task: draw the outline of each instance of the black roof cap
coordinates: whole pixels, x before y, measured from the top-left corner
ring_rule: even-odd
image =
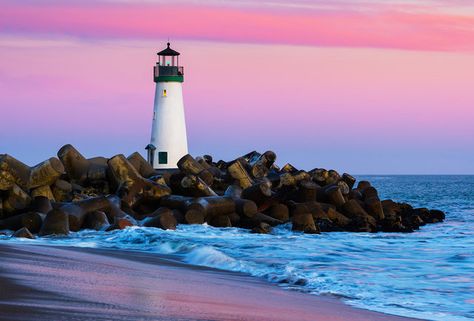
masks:
[[[164,56],[179,56],[180,54],[180,53],[170,48],[170,44],[168,41],[167,46],[167,48],[157,53],[157,55]]]

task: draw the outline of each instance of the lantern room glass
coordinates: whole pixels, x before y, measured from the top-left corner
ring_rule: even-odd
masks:
[[[160,56],[160,60],[159,58],[160,64],[162,66],[179,66],[179,57],[177,56]]]

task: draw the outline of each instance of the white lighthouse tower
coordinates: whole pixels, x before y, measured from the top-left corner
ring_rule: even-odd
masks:
[[[156,169],[164,169],[177,168],[177,163],[180,158],[188,153],[182,86],[184,79],[184,68],[179,65],[179,57],[180,53],[170,48],[170,43],[167,43],[167,48],[158,53],[158,61],[154,69],[154,81],[156,84],[151,140],[150,144],[146,147],[149,163]]]

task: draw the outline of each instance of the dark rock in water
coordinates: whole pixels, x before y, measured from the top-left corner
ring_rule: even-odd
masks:
[[[329,202],[329,203],[333,205],[337,208],[341,208],[344,204],[346,202],[344,197],[339,186],[337,185],[327,185],[329,186],[324,189],[323,190]]]
[[[169,229],[173,230],[176,229],[177,224],[177,220],[173,214],[172,210],[162,207],[157,210],[149,217],[145,218],[143,222],[142,221],[143,226],[148,227],[153,227],[160,228],[165,230]]]
[[[188,207],[203,211],[206,214],[205,218],[208,222],[215,217],[233,213],[236,211],[236,204],[234,199],[230,197],[216,196],[209,197],[204,197],[196,198]]]
[[[432,218],[432,222],[434,223],[437,222],[441,222],[445,220],[445,213],[443,211],[437,210],[430,210],[430,217]]]
[[[195,209],[190,209],[188,210],[187,210],[184,216],[185,218],[185,222],[188,224],[203,224],[205,221],[205,213],[202,211]]]
[[[41,227],[43,222],[43,218],[44,214],[39,213],[35,212],[30,212],[22,214],[13,216],[0,221],[0,229],[7,229],[15,231],[25,227],[34,233],[36,233],[39,231]]]
[[[357,184],[357,189],[359,190],[363,190],[369,187],[371,187],[371,186],[370,182],[366,181],[359,181],[358,186]]]
[[[69,216],[69,229],[72,231],[79,231],[84,225],[87,214],[93,212],[98,211],[102,211],[106,213],[113,213],[120,216],[125,215],[121,213],[117,213],[116,209],[110,198],[103,196],[95,197],[75,202],[67,203],[60,206],[58,210],[62,211]]]
[[[333,224],[343,230],[348,230],[349,228],[352,224],[352,220],[335,209],[331,207],[327,207],[326,214]],[[338,230],[337,228],[334,230]]]
[[[431,211],[426,208],[416,208],[418,209],[414,209],[413,212],[414,214],[419,216],[425,223],[433,223],[433,219],[430,213],[430,212]]]
[[[263,213],[273,218],[283,222],[288,222],[290,218],[289,215],[289,211],[288,206],[284,205],[286,204],[276,203],[278,204],[273,205],[267,210]]]
[[[135,219],[128,215],[121,217],[114,217],[114,221],[112,225],[111,225],[105,230],[107,231],[118,230],[116,229],[122,230],[126,228],[127,227],[134,226],[138,225]]]
[[[177,209],[173,209],[172,211],[173,215],[175,218],[177,222],[177,224],[185,224],[186,222],[185,216],[181,211]]]
[[[297,231],[301,231],[305,233],[312,234],[319,234],[320,232],[319,227],[315,225],[315,223],[311,214],[312,213],[301,213],[294,215],[292,218],[292,230]]]
[[[15,232],[12,236],[13,237],[22,238],[35,239],[35,236],[27,229],[29,228],[23,227]]]
[[[350,200],[342,206],[342,210],[345,215],[351,219],[353,224],[353,228],[357,231],[366,232],[372,232],[376,231],[377,224],[375,219],[367,213],[359,203],[358,201],[354,200]]]
[[[420,216],[416,215],[412,215],[402,219],[402,223],[404,226],[412,228],[414,230],[418,230],[420,227],[421,226],[426,224],[421,218]]]
[[[413,210],[413,214],[418,216],[422,219],[424,223],[436,223],[444,221],[445,217],[445,213],[439,210],[430,210],[426,208],[418,208]]]
[[[232,224],[230,218],[226,215],[220,215],[222,216],[218,216],[214,217],[209,221],[208,222],[211,226],[218,227],[232,227]]]
[[[84,226],[84,228],[86,228],[93,229],[99,231],[104,231],[108,229],[110,225],[109,221],[105,212],[97,210],[90,212],[86,215]]]
[[[365,208],[367,211],[367,213],[373,217],[378,221],[383,220],[385,216],[383,210],[382,204],[378,196],[372,196],[365,199]]]
[[[272,185],[270,181],[267,180],[260,183],[255,184],[247,188],[242,191],[242,198],[254,201],[257,205],[259,207],[265,203],[272,196],[272,192],[271,187]]]
[[[52,209],[46,216],[44,220],[43,224],[39,233],[40,236],[55,235],[69,235],[69,215],[62,211],[57,209]]]
[[[251,230],[252,233],[265,234],[267,234],[271,232],[272,231],[272,227],[268,224],[263,222],[261,222]]]
[[[251,218],[255,216],[257,214],[258,210],[257,206],[254,201],[243,199],[234,199],[235,205],[235,212],[239,214],[241,216],[245,216]]]
[[[255,215],[255,219],[256,219],[261,222],[268,224],[271,226],[276,226],[284,223],[283,222],[283,221],[276,219],[263,213],[260,213],[260,212]]]
[[[322,232],[343,231],[342,228],[339,227],[335,224],[329,219],[324,219],[319,218],[321,219],[315,219],[315,224],[320,228],[318,229]]]
[[[232,226],[239,226],[240,222],[241,219],[239,214],[234,212],[235,213],[226,214],[227,218],[228,216]]]

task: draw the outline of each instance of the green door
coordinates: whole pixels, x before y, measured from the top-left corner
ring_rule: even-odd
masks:
[[[159,152],[158,154],[158,158],[159,164],[167,164],[168,162],[168,157],[167,152]]]

